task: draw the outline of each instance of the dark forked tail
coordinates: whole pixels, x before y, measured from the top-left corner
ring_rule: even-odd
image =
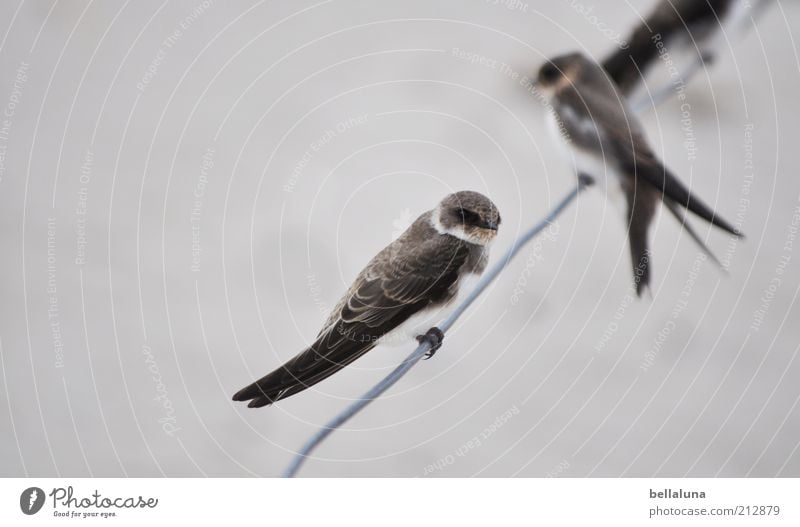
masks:
[[[719,215],[710,207],[693,194],[690,190],[661,163],[651,157],[649,160],[642,160],[638,163],[634,162],[624,163],[623,168],[637,178],[645,181],[663,194],[662,199],[668,199],[684,208],[718,228],[738,237],[743,237],[742,233]]]
[[[256,408],[266,406],[300,392],[336,373],[374,347],[376,343],[374,340],[360,341],[331,328],[320,336],[312,346],[269,374],[242,389],[233,396],[233,401],[250,401],[247,407]]]

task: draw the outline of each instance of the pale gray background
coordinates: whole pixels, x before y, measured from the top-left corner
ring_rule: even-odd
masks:
[[[527,75],[547,56],[579,48],[600,58],[615,45],[569,1],[216,2],[191,19],[200,2],[66,2],[9,0],[0,3],[0,111],[7,109],[20,63],[29,64],[11,120],[2,182],[0,473],[5,476],[277,476],[309,433],[389,371],[413,346],[379,349],[312,390],[270,408],[250,410],[229,400],[235,391],[292,356],[313,338],[330,307],[367,260],[414,218],[455,188],[488,193],[501,209],[505,224],[495,245],[495,260],[519,231],[536,220],[574,184],[543,125],[543,109],[508,72]],[[623,221],[596,193],[585,194],[540,244],[527,249],[450,335],[435,359],[419,365],[383,398],[329,439],[302,473],[309,476],[797,476],[800,472],[800,363],[798,244],[786,246],[800,201],[798,22],[800,5],[782,0],[745,39],[735,38],[715,66],[692,81],[687,92],[698,158],[688,157],[679,101],[672,100],[642,117],[654,146],[676,173],[729,220],[741,223],[748,238],[740,244],[694,220],[730,271],[728,277],[706,262],[693,277],[699,252],[670,216],[660,214],[654,230],[653,297],[633,301]],[[597,21],[625,34],[654,0],[588,2]],[[200,271],[192,271],[192,212],[206,150],[214,150],[199,210]],[[84,187],[87,207],[86,263],[76,264],[79,194]],[[64,365],[58,369],[48,304],[57,303]],[[53,227],[55,290],[48,292],[48,219]],[[747,171],[746,129],[752,124],[752,171]],[[486,58],[474,65],[453,49]],[[161,58],[143,91],[136,87]],[[178,39],[165,41],[190,16]],[[304,154],[330,130],[325,145]]]

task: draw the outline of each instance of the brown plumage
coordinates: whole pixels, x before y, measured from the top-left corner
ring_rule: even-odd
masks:
[[[332,312],[312,345],[282,366],[236,393],[232,399],[239,401],[250,401],[248,407],[262,407],[300,392],[337,372],[376,346],[380,340],[417,314],[447,305],[456,297],[464,275],[483,273],[488,259],[488,244],[496,234],[501,219],[497,209],[489,199],[477,192],[463,191],[447,196],[435,210],[424,213],[396,240],[376,255],[360,273]]]
[[[660,0],[644,21],[636,27],[626,42],[627,46],[621,46],[602,61],[602,65],[626,96],[631,97],[649,71],[659,62],[669,60],[669,67],[675,66],[684,80],[700,67],[712,63],[722,47],[735,43],[751,28],[753,24],[776,1],[772,0]],[[637,96],[637,105],[640,98],[661,97],[660,92],[639,92]]]
[[[628,47],[618,49],[602,62],[603,66],[625,95],[630,95],[644,74],[659,56],[657,42],[666,45],[672,52],[670,44],[680,42],[685,47],[695,47],[701,55],[701,59],[710,60],[709,51],[703,45],[720,28],[720,19],[724,19],[735,0],[661,0],[644,22],[636,27],[627,42]]]
[[[643,129],[615,84],[601,66],[578,53],[574,53],[553,59],[541,67],[536,84],[537,89],[548,97],[555,117],[573,157],[577,162],[577,171],[599,181],[610,191],[621,190],[626,200],[626,217],[635,282],[638,295],[650,282],[650,262],[647,232],[659,200],[663,201],[679,220],[684,220],[682,210],[688,210],[717,227],[738,236],[738,231],[690,192],[688,188],[665,167],[649,147]],[[688,233],[707,253],[711,253],[687,223]]]

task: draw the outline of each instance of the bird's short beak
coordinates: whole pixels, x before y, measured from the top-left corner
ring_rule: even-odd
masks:
[[[494,231],[497,231],[499,226],[497,222],[491,221],[485,221],[481,226],[482,228]]]

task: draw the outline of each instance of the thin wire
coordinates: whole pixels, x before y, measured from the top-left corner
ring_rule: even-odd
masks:
[[[292,461],[285,471],[283,477],[294,477],[312,452],[333,432],[354,416],[398,381],[430,350],[430,343],[424,340],[407,358],[388,375],[360,398],[355,401],[315,433],[295,455]],[[546,217],[516,239],[504,255],[481,279],[469,295],[449,315],[438,327],[445,334],[488,286],[505,268],[521,249],[532,239],[551,224],[578,195],[581,191],[592,184],[592,179],[580,176],[578,185],[554,207]]]

